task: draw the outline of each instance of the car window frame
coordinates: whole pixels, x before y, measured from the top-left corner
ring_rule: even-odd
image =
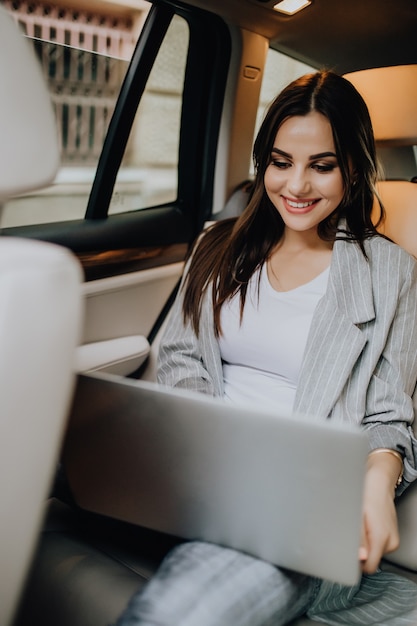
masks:
[[[136,247],[156,244],[191,243],[211,214],[217,144],[231,51],[230,32],[225,22],[217,16],[202,9],[190,8],[170,0],[156,0],[150,11],[140,36],[120,91],[98,163],[84,219],[4,228],[0,231],[2,235],[34,238],[59,243],[77,252],[85,252],[94,249],[131,245]],[[115,183],[132,124],[150,73],[167,29],[175,13],[184,18],[189,23],[190,33],[182,103],[178,163],[178,188],[176,201],[171,203],[109,215],[108,211]]]

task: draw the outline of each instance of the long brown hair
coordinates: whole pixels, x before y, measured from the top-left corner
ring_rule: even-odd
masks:
[[[318,225],[318,234],[323,240],[334,241],[337,236],[359,244],[364,254],[363,240],[378,234],[371,218],[378,172],[374,137],[368,109],[361,96],[349,81],[330,71],[322,71],[304,76],[289,84],[270,105],[254,143],[253,156],[255,168],[255,178],[251,195],[247,207],[239,218],[224,220],[215,224],[202,236],[195,249],[183,287],[185,291],[183,309],[184,321],[190,320],[197,335],[203,299],[210,286],[212,291],[215,331],[217,335],[221,333],[220,316],[222,304],[239,292],[241,315],[244,307],[248,283],[254,272],[264,264],[283,235],[284,223],[279,213],[268,197],[264,185],[264,174],[270,163],[273,144],[279,128],[286,119],[293,116],[304,116],[313,111],[323,114],[331,124],[338,163],[341,170],[344,186],[344,195],[341,202],[334,212]],[[341,218],[345,219],[346,229],[342,231],[337,227]],[[381,204],[381,220],[384,213]]]

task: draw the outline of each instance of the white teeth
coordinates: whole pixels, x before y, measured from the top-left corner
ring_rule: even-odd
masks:
[[[306,208],[314,203],[314,201],[302,202],[298,202],[290,201],[288,198],[287,201],[288,205],[294,208]]]

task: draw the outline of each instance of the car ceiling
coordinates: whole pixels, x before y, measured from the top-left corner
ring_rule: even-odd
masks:
[[[219,14],[227,21],[238,25],[243,28],[260,33],[270,39],[272,47],[313,66],[330,68],[341,73],[372,67],[417,63],[417,0],[313,0],[310,6],[293,16],[283,16],[272,9],[277,0],[188,0],[186,4],[192,4]]]

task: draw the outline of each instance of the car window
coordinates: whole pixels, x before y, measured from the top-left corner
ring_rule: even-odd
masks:
[[[273,100],[283,88],[293,80],[307,73],[313,72],[316,68],[310,66],[269,47],[263,76],[256,124],[255,135],[256,136],[265,114],[266,110]]]
[[[46,7],[40,4],[5,3],[34,47],[41,64],[55,110],[61,153],[61,167],[51,186],[10,200],[3,207],[0,224],[2,228],[80,219],[84,218],[86,208],[98,161],[111,117],[139,34],[152,3],[140,0],[129,16],[121,18]],[[175,16],[161,47],[140,105],[122,165],[116,182],[109,213],[124,212],[174,200],[177,195],[177,173],[181,102],[188,43],[188,26],[183,18]]]
[[[117,176],[116,184],[109,209],[109,214],[139,209],[175,201],[177,196],[178,172],[178,159],[182,98],[189,37],[189,28],[187,23],[182,17],[175,15],[169,27],[148,80],[146,88],[141,100],[122,163]]]

